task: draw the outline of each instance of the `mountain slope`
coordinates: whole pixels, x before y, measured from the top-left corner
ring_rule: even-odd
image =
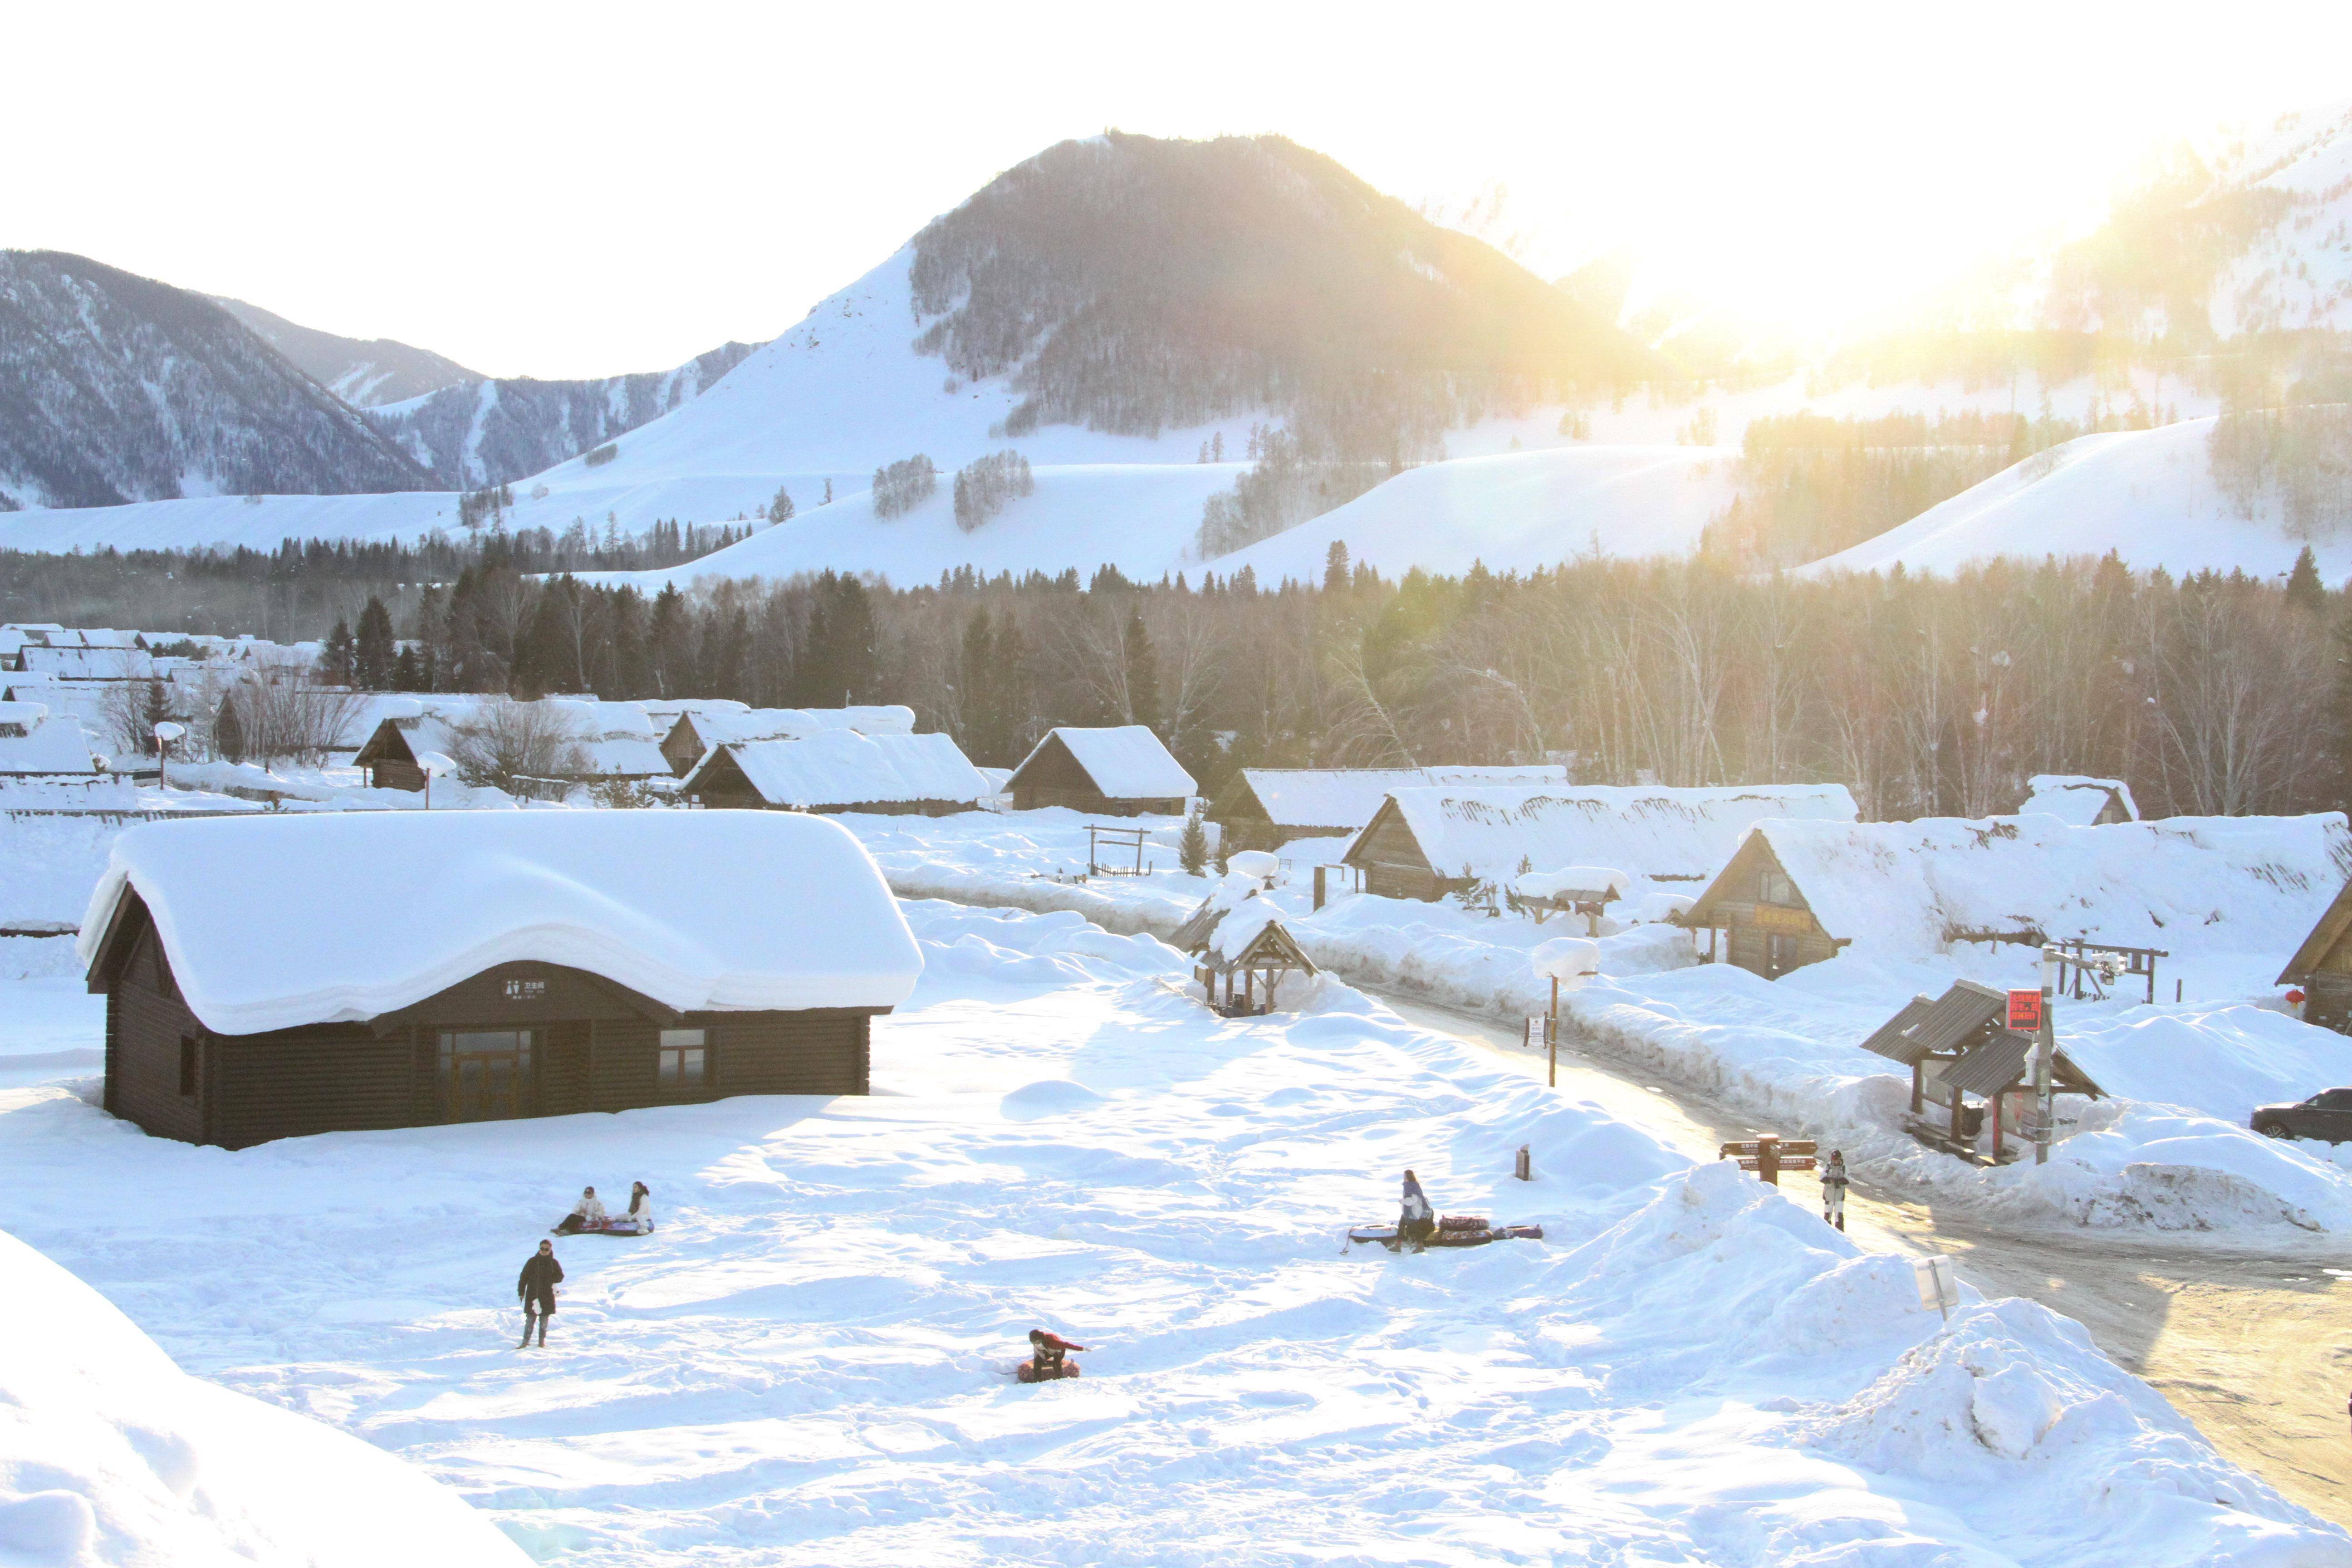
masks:
[[[433,472],[439,483],[455,488],[474,488],[521,479],[580,455],[676,409],[718,383],[753,352],[754,345],[731,342],[667,372],[632,374],[593,380],[475,379],[369,413],[369,421]]]
[[[278,491],[380,492],[418,487],[426,478],[415,462],[219,306],[199,296],[60,252],[0,251],[0,510],[28,505],[95,506],[192,495]]]
[[[355,408],[370,408],[417,397],[451,384],[484,379],[445,356],[388,339],[356,340],[305,327],[244,301],[215,295],[212,301],[233,315],[302,372]]]
[[[2137,570],[2163,567],[2178,575],[2208,569],[2283,576],[2306,542],[2313,546],[2323,575],[2334,582],[2352,572],[2352,537],[2301,539],[2281,524],[2275,497],[2258,497],[2251,517],[2215,482],[2209,448],[2216,420],[2207,416],[2152,429],[2086,436],[2028,459],[1880,535],[1801,569],[1804,575],[1891,569],[1948,573],[1996,556],[2021,559],[2116,555]]]

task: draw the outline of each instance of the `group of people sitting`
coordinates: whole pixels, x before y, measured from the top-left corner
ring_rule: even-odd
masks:
[[[634,1183],[627,1212],[617,1216],[610,1215],[593,1186],[586,1187],[575,1207],[554,1227],[557,1234],[603,1233],[644,1234],[654,1230],[648,1187],[642,1182]]]

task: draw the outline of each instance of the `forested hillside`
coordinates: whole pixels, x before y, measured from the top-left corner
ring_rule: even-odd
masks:
[[[437,353],[388,339],[356,340],[305,327],[247,302],[215,296],[213,300],[257,333],[301,371],[354,407],[366,409],[416,397],[454,384],[482,379],[478,374]]]

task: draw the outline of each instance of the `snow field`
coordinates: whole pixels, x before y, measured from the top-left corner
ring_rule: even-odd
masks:
[[[1769,983],[1727,964],[1698,965],[1690,934],[1658,921],[1627,924],[1604,918],[1601,979],[1562,999],[1563,1011],[1587,1037],[1651,1070],[1766,1119],[1787,1133],[1828,1139],[1876,1179],[1998,1220],[2225,1231],[2247,1225],[2352,1231],[2352,1149],[2261,1138],[2246,1126],[2253,1107],[2352,1082],[2352,1041],[2276,1011],[2278,952],[2198,953],[2165,961],[2164,978],[2181,977],[2189,1001],[2141,1005],[2127,986],[2107,1003],[2060,1002],[2059,1041],[2115,1099],[2091,1103],[2062,1098],[2061,1115],[2074,1125],[2048,1164],[1979,1170],[1924,1148],[1900,1131],[1908,1103],[1908,1076],[1857,1045],[1915,994],[1937,994],[1960,976],[2003,987],[2038,985],[2038,962],[2022,949],[1967,944],[1929,963],[1878,963],[1851,953]],[[1311,912],[1311,866],[1338,856],[1346,840],[1326,837],[1286,846],[1287,884],[1269,896],[1308,955],[1348,979],[1420,994],[1447,1005],[1512,1019],[1543,1012],[1549,985],[1535,973],[1534,949],[1556,936],[1583,934],[1581,920],[1492,919],[1449,905],[1339,893],[1324,911]],[[1086,867],[1085,817],[1062,810],[985,817],[845,817],[901,895],[1076,911],[1110,929],[1170,934],[1215,884],[1179,874],[1066,884],[1050,876]],[[1171,864],[1180,820],[1148,817],[1160,865]]]
[[[299,1139],[233,1153],[145,1139],[57,1087],[0,1094],[16,1228],[115,1300],[194,1372],[361,1435],[456,1488],[539,1557],[594,1563],[1969,1562],[2092,1564],[2352,1563],[2352,1542],[2220,1459],[2168,1406],[2038,1306],[1969,1301],[1949,1330],[1920,1311],[1903,1260],[1864,1256],[1811,1213],[1722,1164],[1694,1165],[1646,1136],[1327,981],[1300,1015],[1228,1023],[1174,994],[1184,961],[1150,938],[1112,936],[1075,915],[981,910],[925,901],[906,906],[928,963],[912,1005],[877,1027],[877,1095],[862,1100],[758,1099],[599,1116]],[[645,1178],[667,1222],[651,1238],[559,1240],[569,1279],[547,1350],[514,1351],[511,1273],[583,1179],[615,1187]],[[1544,1224],[1548,1240],[1407,1258],[1339,1249],[1345,1224],[1386,1217],[1402,1166],[1417,1168],[1444,1211]],[[1087,1345],[1080,1382],[1024,1389],[1005,1376],[1029,1326],[1050,1326]],[[1508,1178],[1518,1144],[1533,1148],[1537,1182]]]

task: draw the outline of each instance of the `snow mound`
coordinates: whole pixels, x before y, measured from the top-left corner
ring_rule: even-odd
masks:
[[[0,1559],[15,1568],[72,1568],[100,1562],[111,1568],[171,1568],[237,1563],[291,1568],[413,1568],[418,1563],[523,1564],[530,1560],[485,1517],[409,1466],[359,1439],[304,1417],[187,1376],[118,1309],[58,1266],[10,1235],[0,1236]]]
[[[1000,1103],[1001,1111],[1009,1121],[1026,1121],[1089,1109],[1105,1102],[1105,1097],[1073,1081],[1057,1079],[1031,1083],[1004,1096]]]

